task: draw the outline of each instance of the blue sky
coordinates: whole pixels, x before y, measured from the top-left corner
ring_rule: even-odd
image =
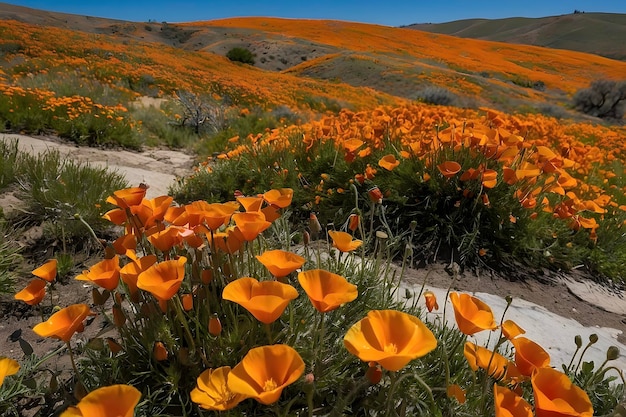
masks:
[[[92,1],[78,0],[27,0],[21,1],[3,0],[12,4],[46,10],[135,21],[177,22],[207,20],[239,16],[270,16],[292,18],[332,19],[372,23],[393,26],[415,23],[435,23],[470,18],[541,17],[572,13],[576,9],[587,12],[626,13],[626,0],[581,1],[543,0],[528,0],[511,2],[506,0],[491,1],[443,0],[351,0],[347,1],[335,0],[317,0],[313,1],[287,0],[264,1],[260,0],[167,1],[157,0]]]

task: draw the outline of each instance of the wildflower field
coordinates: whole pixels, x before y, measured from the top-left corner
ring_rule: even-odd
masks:
[[[343,416],[563,416],[624,415],[625,372],[611,365],[621,353],[611,346],[602,364],[585,360],[586,350],[598,340],[572,335],[576,350],[569,363],[553,363],[548,352],[505,315],[496,318],[487,304],[470,294],[451,290],[440,300],[424,286],[400,290],[406,268],[444,260],[454,276],[464,270],[496,270],[520,280],[522,270],[583,268],[612,285],[623,286],[626,257],[625,127],[586,120],[557,119],[539,114],[508,113],[483,106],[475,109],[427,105],[367,88],[264,71],[228,62],[225,58],[79,32],[0,21],[5,53],[1,76],[0,118],[6,131],[55,134],[84,145],[140,147],[151,145],[187,147],[200,155],[196,169],[173,186],[169,195],[146,198],[146,185],[126,184],[117,176],[64,160],[56,153],[27,158],[13,143],[1,142],[0,190],[13,190],[30,205],[17,215],[0,216],[3,233],[0,268],[0,290],[42,318],[29,332],[59,341],[59,349],[40,356],[20,337],[21,358],[0,355],[0,414],[8,416],[203,416],[214,415]],[[14,231],[39,222],[46,225],[46,251],[25,255],[37,266],[23,272],[10,266],[20,257],[11,240]],[[69,279],[81,280],[90,294],[90,302],[56,306],[52,300]],[[220,118],[207,130],[184,124],[191,118],[184,97],[195,97]],[[348,25],[345,37],[328,39],[314,26],[302,37],[339,48],[359,44],[349,38],[358,28]],[[132,103],[150,87],[164,102],[159,109],[139,110]],[[583,85],[584,76],[566,81],[548,73],[544,82],[569,94]],[[624,67],[603,59],[584,68],[604,77]],[[68,354],[71,369],[61,373],[49,365],[60,353]],[[263,30],[299,31],[304,26],[270,21]],[[381,41],[380,53],[416,47]],[[466,51],[484,51],[485,43],[463,40]],[[80,334],[95,323],[102,329],[87,341]],[[433,314],[451,303],[454,319]],[[18,274],[30,276],[26,286],[13,288]],[[87,254],[82,269],[70,259],[77,253]],[[256,20],[207,23],[256,26]],[[476,334],[490,334],[487,344],[477,343]],[[372,26],[368,36],[384,37]],[[536,72],[523,72],[527,78],[543,76]],[[457,65],[479,65],[470,58]]]

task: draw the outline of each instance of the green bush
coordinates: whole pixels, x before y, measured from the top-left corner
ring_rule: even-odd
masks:
[[[246,48],[240,47],[235,47],[227,52],[226,57],[232,61],[239,62],[246,64],[253,65],[255,64],[254,55],[251,51]]]

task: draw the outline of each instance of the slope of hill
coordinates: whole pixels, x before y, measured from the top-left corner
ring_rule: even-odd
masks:
[[[45,68],[54,72],[56,67],[86,68],[88,64],[97,77],[121,80],[132,89],[148,80],[159,90],[166,93],[177,89],[202,90],[244,98],[242,103],[297,106],[322,109],[331,102],[356,109],[418,98],[419,92],[432,87],[443,88],[455,95],[457,105],[472,107],[487,106],[509,111],[522,107],[535,108],[542,104],[566,106],[572,93],[597,79],[617,79],[626,74],[626,63],[584,53],[453,37],[407,29],[347,22],[266,18],[239,18],[181,24],[128,22],[40,11],[0,3],[3,31],[4,69],[7,79],[20,79],[27,74],[36,74]],[[231,63],[223,56],[234,46],[249,48],[256,56],[255,68]]]
[[[595,54],[618,60],[626,60],[626,43],[618,41],[626,39],[626,14],[596,13],[576,13],[566,15],[538,18],[524,18],[518,17],[502,19],[468,19],[436,24],[425,23],[408,25],[407,28],[423,31],[467,38],[540,46],[558,49],[564,49]]]

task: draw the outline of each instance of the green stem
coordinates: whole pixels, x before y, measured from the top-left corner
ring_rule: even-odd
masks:
[[[85,390],[86,391],[88,390],[87,389],[77,368],[74,357],[73,351],[70,344],[70,341],[67,341],[66,344],[68,351],[72,367],[77,379],[78,383],[80,383]]]

